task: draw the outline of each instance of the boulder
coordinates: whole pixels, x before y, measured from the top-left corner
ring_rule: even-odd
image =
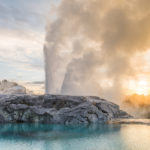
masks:
[[[80,124],[101,123],[109,121],[107,120],[122,118],[130,118],[131,116],[125,112],[119,109],[119,106],[113,103],[98,97],[88,96],[87,97],[81,96],[76,96],[54,95],[38,95],[40,96],[32,95],[0,95],[0,116],[1,122],[12,123],[23,122],[27,123],[31,122],[33,123],[37,122],[42,123],[65,124]]]

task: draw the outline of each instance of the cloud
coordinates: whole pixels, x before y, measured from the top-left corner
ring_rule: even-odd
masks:
[[[43,44],[44,36],[42,33],[31,31],[26,31],[10,30],[6,29],[8,30],[0,30],[0,57],[0,70],[1,74],[0,75],[0,79],[6,79],[18,81],[33,81],[44,80],[44,69],[43,71],[44,66],[43,61],[44,63],[43,56]],[[19,77],[18,74],[22,74]]]
[[[4,1],[0,0],[0,11],[1,15],[0,20],[0,26],[4,27],[21,29],[29,29],[27,28],[34,30],[44,31],[45,22],[46,16],[51,6],[51,0],[44,0],[46,1],[39,0],[35,1],[35,0],[28,1],[30,0],[25,1],[19,0],[15,0],[12,2],[8,0]]]
[[[43,48],[45,32],[44,33],[45,26],[45,22],[47,14],[49,10],[53,5],[53,3],[59,2],[55,0],[25,0],[27,1],[21,0],[12,0],[14,1],[6,0],[0,0],[0,56],[0,64],[1,72],[0,78],[6,78],[24,80],[37,80],[44,80],[43,63]],[[17,77],[17,74],[22,74],[22,76]],[[28,77],[33,76],[35,77]]]
[[[33,68],[42,69],[43,67],[43,50],[42,52],[43,45],[44,35],[39,33],[28,31],[29,32],[21,31],[7,30],[3,31],[0,31],[1,35],[0,36],[0,46],[1,44],[0,51],[0,60],[5,62],[7,63],[11,63],[11,65],[29,66]]]

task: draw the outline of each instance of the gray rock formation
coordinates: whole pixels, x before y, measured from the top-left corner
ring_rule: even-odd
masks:
[[[78,96],[74,96],[52,95],[43,95],[39,96],[31,95],[0,95],[0,121],[1,123],[12,122],[37,122],[44,123],[65,124],[79,124],[100,123],[105,122],[112,119],[119,118],[129,118],[130,116],[125,112],[119,109],[119,106],[115,104],[105,100],[98,97],[94,97],[90,96],[88,97]]]

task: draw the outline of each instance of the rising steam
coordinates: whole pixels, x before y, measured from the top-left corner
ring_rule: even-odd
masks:
[[[47,33],[44,51],[45,55],[46,81],[46,92],[54,94],[92,95],[97,95],[112,99],[120,99],[123,93],[123,80],[130,76],[134,76],[134,68],[131,64],[131,60],[137,52],[146,51],[150,46],[150,8],[149,10],[150,0],[77,0],[62,0],[56,11],[55,17],[51,18],[46,30]]]

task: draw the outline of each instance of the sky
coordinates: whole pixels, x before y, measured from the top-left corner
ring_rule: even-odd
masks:
[[[6,79],[18,82],[33,83],[44,83],[45,77],[44,65],[43,46],[47,47],[47,51],[50,55],[47,56],[48,64],[47,70],[50,83],[48,83],[52,89],[55,89],[52,83],[56,84],[56,92],[57,90],[57,82],[61,82],[61,86],[65,93],[80,92],[88,94],[91,92],[95,94],[96,89],[99,94],[102,90],[100,87],[104,88],[104,94],[112,93],[112,95],[122,88],[120,88],[119,83],[123,84],[123,90],[130,94],[131,93],[143,94],[148,95],[150,92],[150,64],[149,60],[150,56],[150,47],[149,12],[149,0],[136,0],[127,1],[123,0],[109,0],[110,4],[104,0],[73,0],[75,1],[64,0],[60,2],[60,0],[0,0],[0,80]],[[58,18],[53,20],[55,16],[52,12],[57,4],[60,4],[56,18]],[[52,19],[50,23],[48,23],[49,19]],[[59,66],[60,69],[54,69]],[[109,88],[106,91],[104,87]],[[77,79],[78,82],[73,83]]]
[[[0,0],[0,80],[6,79],[16,81],[32,82],[35,81],[44,81],[44,76],[45,78],[44,71],[43,49],[45,34],[45,28],[47,20],[48,15],[54,3],[57,3],[57,0]]]

